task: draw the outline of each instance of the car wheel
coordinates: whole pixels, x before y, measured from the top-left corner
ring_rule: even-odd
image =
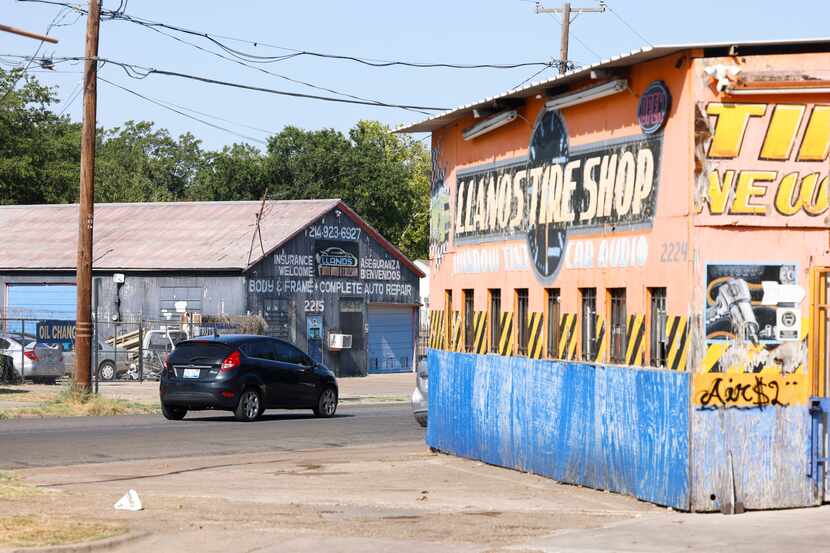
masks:
[[[53,377],[46,377],[42,379],[42,383],[48,385],[55,385],[57,382],[57,378]]]
[[[238,421],[249,422],[256,420],[261,413],[262,402],[260,394],[255,388],[248,388],[241,395],[235,411],[235,416]]]
[[[334,387],[329,386],[323,389],[313,410],[315,415],[322,418],[330,418],[335,414],[338,403],[337,393]]]
[[[98,372],[98,376],[100,380],[110,381],[115,379],[116,373],[116,368],[114,364],[109,361],[105,361],[100,364]]]
[[[185,417],[187,413],[187,409],[182,407],[178,407],[170,406],[162,402],[161,407],[163,416],[168,420],[181,420]]]

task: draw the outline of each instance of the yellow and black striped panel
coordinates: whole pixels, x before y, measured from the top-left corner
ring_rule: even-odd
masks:
[[[429,346],[434,349],[440,349],[443,347],[444,337],[444,313],[440,310],[432,310],[430,313],[430,323]]]
[[[646,347],[645,332],[645,315],[641,314],[633,314],[628,317],[626,333],[627,347],[625,358],[625,365],[632,365],[641,366],[645,364],[645,351]]]
[[[473,326],[474,334],[473,347],[471,353],[484,354],[487,352],[487,312],[476,312],[474,315],[474,322]]]
[[[450,351],[459,352],[464,352],[463,329],[461,313],[460,311],[453,311],[452,316],[452,324],[451,343],[448,348]]]
[[[513,345],[513,324],[512,313],[506,312],[501,313],[501,321],[499,342],[498,353],[503,356],[512,355],[514,350]]]
[[[606,332],[606,323],[603,317],[597,317],[596,328],[596,355],[589,361],[596,362],[602,362],[606,360],[607,347]]]
[[[685,371],[688,353],[688,316],[668,316],[666,323],[667,351],[666,367],[672,370],[681,371]]]
[[[721,341],[709,345],[701,363],[701,372],[721,372],[720,359],[731,343],[727,341]]]
[[[528,313],[528,331],[529,335],[527,351],[527,356],[534,359],[541,359],[544,351],[543,313]]]
[[[577,315],[570,313],[564,313],[561,317],[559,346],[555,358],[566,360],[576,360],[577,332]]]

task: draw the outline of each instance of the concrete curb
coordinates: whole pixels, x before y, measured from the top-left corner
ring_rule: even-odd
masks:
[[[0,549],[0,553],[85,553],[109,550],[141,539],[150,535],[150,532],[142,532],[131,532],[110,538],[89,542],[73,544],[38,547],[27,547],[12,549]]]
[[[339,398],[339,402],[348,403],[375,404],[409,403],[410,399],[408,396],[384,396],[344,396]]]

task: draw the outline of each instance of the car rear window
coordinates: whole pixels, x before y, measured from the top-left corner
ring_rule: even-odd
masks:
[[[228,354],[233,350],[228,345],[214,342],[204,342],[195,341],[191,342],[183,342],[177,345],[170,355],[170,362],[176,364],[190,363],[213,364],[221,363]]]

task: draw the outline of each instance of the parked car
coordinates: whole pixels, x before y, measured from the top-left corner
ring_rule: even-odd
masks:
[[[0,335],[0,354],[10,357],[12,361],[12,374],[17,379],[30,379],[35,383],[55,384],[58,378],[64,375],[64,363],[62,346],[58,345],[54,346],[39,342],[33,341],[23,344],[20,339],[9,335]]]
[[[160,381],[160,396],[163,416],[171,420],[182,420],[189,410],[213,409],[231,411],[239,421],[252,421],[258,418],[265,409],[312,409],[316,416],[328,418],[334,416],[338,402],[338,386],[333,372],[324,366],[315,362],[305,353],[291,344],[275,338],[251,335],[225,335],[196,338],[178,343],[166,360]]]
[[[128,372],[135,357],[131,350],[120,347],[116,348],[112,345],[100,339],[98,341],[97,364],[97,371],[98,379],[107,381],[122,377]]]
[[[428,371],[426,359],[422,358],[417,365],[416,370],[416,386],[411,397],[412,412],[417,422],[423,427],[427,427],[428,411]]]

